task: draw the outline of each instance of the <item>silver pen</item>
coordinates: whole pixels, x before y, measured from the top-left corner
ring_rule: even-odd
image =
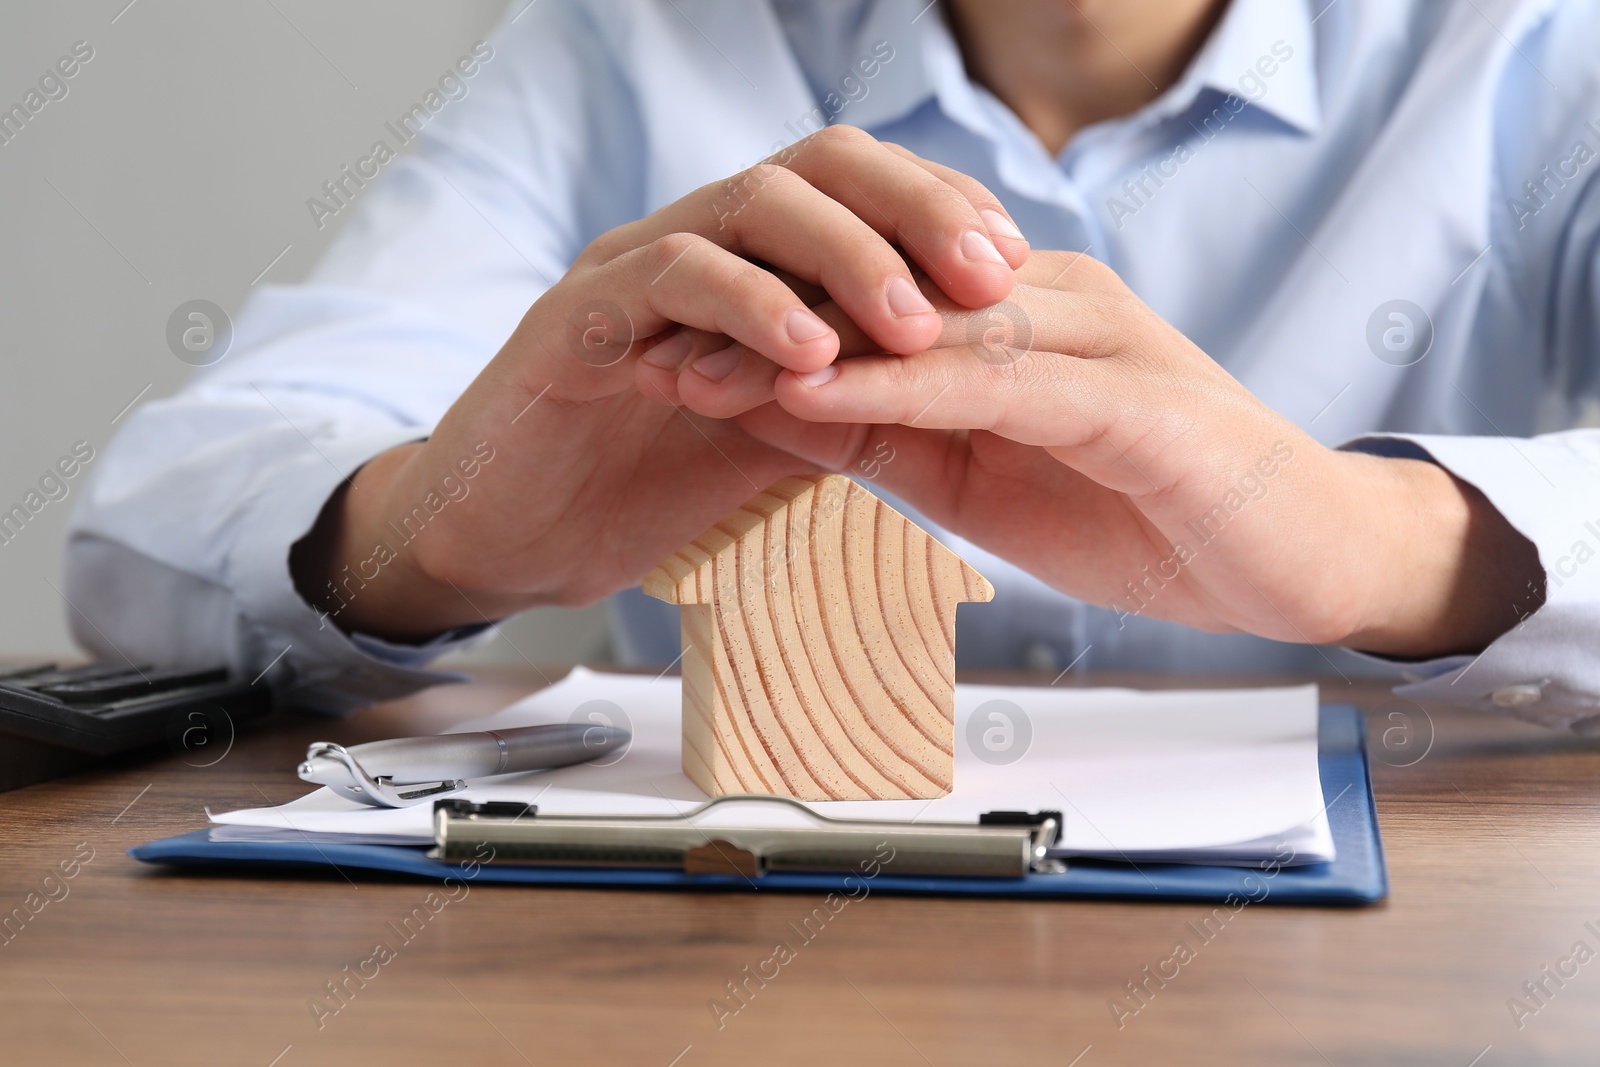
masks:
[[[579,723],[563,723],[511,729],[383,740],[346,748],[328,741],[310,744],[305,760],[298,766],[298,776],[304,781],[324,785],[348,799],[377,807],[406,807],[465,789],[465,780],[582,763],[621,751],[629,742],[632,734],[622,728]]]

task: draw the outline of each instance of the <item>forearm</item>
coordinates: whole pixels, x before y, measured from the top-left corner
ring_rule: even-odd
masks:
[[[320,621],[294,588],[287,564],[288,546],[310,529],[345,475],[418,431],[373,418],[370,410],[343,397],[318,397],[310,390],[270,390],[271,404],[256,390],[197,389],[132,412],[95,462],[70,528],[64,591],[74,605],[70,615],[81,643],[96,655],[164,666],[227,666],[242,680],[262,679],[303,707],[342,712],[359,705],[397,697],[450,678],[425,668],[442,649],[392,649],[351,637]],[[314,448],[287,421],[317,427]]]

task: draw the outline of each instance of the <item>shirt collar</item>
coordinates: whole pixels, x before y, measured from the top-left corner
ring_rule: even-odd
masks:
[[[871,5],[855,36],[852,58],[871,55],[884,44],[893,49],[892,59],[881,67],[879,76],[869,83],[869,93],[840,116],[842,121],[866,129],[886,125],[904,117],[938,94],[940,80],[931,56],[939,38],[949,36],[936,0],[879,0]]]
[[[1174,115],[1190,107],[1202,88],[1233,95],[1300,132],[1314,133],[1321,121],[1320,96],[1317,83],[1314,29],[1306,0],[1233,0],[1181,79],[1145,109],[1155,117]],[[955,120],[974,121],[974,88],[967,80],[954,42],[938,8],[924,0],[882,0],[872,5],[856,36],[856,51],[867,55],[878,42],[888,42],[895,54],[865,98],[853,104],[841,120],[868,129],[901,119],[932,98]],[[1263,75],[1260,64],[1274,73]]]
[[[1292,128],[1305,133],[1316,132],[1321,120],[1320,95],[1316,77],[1315,36],[1307,0],[1231,0],[1227,10],[1180,80],[1156,104],[1171,99],[1174,111],[1185,109],[1203,87],[1245,100],[1252,108],[1275,117]]]

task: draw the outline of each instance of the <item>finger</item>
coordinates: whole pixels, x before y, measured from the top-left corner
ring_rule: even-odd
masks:
[[[1026,264],[1018,270],[1019,283],[1042,288],[1069,291],[1115,293],[1129,292],[1126,285],[1110,267],[1083,252],[1049,250],[1034,252]]]
[[[751,260],[758,266],[772,274],[790,288],[803,302],[812,307],[830,300],[828,293],[821,287],[798,277],[772,264],[758,260]]]
[[[793,415],[774,402],[738,415],[735,423],[752,438],[825,469],[852,475],[915,502],[929,519],[947,526],[954,517],[960,482],[959,472],[966,468],[971,448],[965,434],[950,431],[917,429],[891,424],[835,424],[808,422]]]
[[[1166,327],[1144,304],[1119,283],[1113,288],[1076,291],[1019,285],[1012,298],[976,311],[939,304],[942,331],[930,348],[970,348],[987,364],[1006,367],[1020,362],[1029,353],[1058,353],[1082,359],[1103,359],[1127,353],[1134,337],[1145,327]]]
[[[1029,243],[1003,204],[980,181],[956,169],[921,157],[900,145],[890,142],[882,142],[885,148],[920,167],[962,193],[977,211],[993,243],[1014,270],[1020,269],[1028,259],[1031,251]]]
[[[678,376],[677,387],[682,404],[698,414],[716,418],[729,418],[772,401],[774,381],[783,368],[736,343],[695,360]]]
[[[678,376],[678,393],[687,409],[715,419],[729,419],[773,400],[773,383],[783,368],[744,347],[734,344],[697,360]]]
[[[719,335],[704,335],[713,341],[685,348],[681,342],[656,358],[658,366],[672,365],[672,369],[660,370],[645,367],[650,357],[641,362],[640,381],[648,383],[661,399],[684,405],[704,416],[728,418],[775,400],[773,386],[781,368],[758,354]],[[832,301],[812,308],[840,337],[839,358],[882,353],[882,347],[868,336]],[[687,359],[679,358],[687,351]]]
[[[1003,300],[1014,282],[1011,266],[995,245],[980,211],[961,190],[857,128],[836,125],[810,136],[770,158],[839,202],[884,237],[900,247],[932,277],[949,297],[971,308]],[[981,206],[998,207],[998,199],[988,194]]]
[[[1240,406],[1241,391],[1231,378],[1151,373],[1129,361],[1079,359],[1047,351],[1029,353],[1015,364],[989,364],[970,347],[932,350],[912,357],[868,356],[838,361],[809,379],[785,370],[773,384],[776,401],[787,411],[805,420],[840,423],[896,423],[916,428],[986,431],[1020,444],[1043,446],[1051,455],[1113,491],[1157,496],[1175,485],[1193,460],[1182,446],[1202,418],[1220,435],[1253,412]]]
[[[940,331],[927,347],[931,349],[967,346],[984,349],[983,358],[994,364],[1014,363],[1029,350],[1043,349],[1069,353],[1084,358],[1101,358],[1121,352],[1124,332],[1115,327],[1132,316],[1147,317],[1149,313],[1120,282],[1114,287],[1074,292],[1019,284],[1009,299],[984,308],[968,310],[943,295],[930,279],[919,275],[919,284],[940,318]],[[884,352],[831,302],[811,308],[840,338],[837,358]],[[1035,253],[1036,260],[1050,253]]]
[[[680,380],[668,383],[652,377],[659,394],[709,417],[727,418],[776,399],[773,388],[780,368],[756,354],[725,342],[712,348],[697,345],[688,359],[677,359],[689,349],[677,344],[659,359],[672,360],[674,367],[685,371],[686,389]],[[998,363],[1015,361],[1035,343],[1025,311],[1009,302],[974,311],[955,304],[922,274],[918,281],[942,318],[940,335],[929,347],[982,346],[984,359]],[[811,309],[839,335],[838,359],[882,354],[884,349],[862,331],[835,302],[829,301]]]
[[[903,247],[951,298],[968,307],[984,306],[1005,297],[1014,282],[1010,264],[995,246],[978,211],[960,191],[917,164],[893,152],[859,130],[831,126],[727,181],[707,186],[640,221],[609,232],[584,251],[579,265],[602,263],[674,232],[698,232],[739,255],[760,259],[811,284],[820,285],[886,350],[909,353],[923,348],[938,326],[895,246]]]
[[[1026,349],[1028,314],[1010,300],[975,310],[959,305],[943,294],[931,280],[919,272],[917,279],[920,288],[939,316],[939,333],[927,343],[926,348],[945,348],[972,343],[980,339],[989,344],[1020,337],[1022,346]],[[832,301],[811,308],[836,332],[840,339],[837,358],[884,354],[884,349],[868,336]],[[1002,334],[992,332],[994,326],[1009,324],[1014,328]]]
[[[724,183],[708,186],[645,219],[610,232],[587,249],[579,264],[602,264],[633,256],[632,246],[654,247],[662,241],[678,240],[678,233],[698,233],[730,254],[771,265],[785,278],[821,288],[873,337],[882,351],[918,352],[938,333],[938,321],[900,252],[868,222],[791,170],[763,163]],[[882,158],[910,167],[883,151]]]
[[[1012,294],[1018,299],[975,311],[959,306],[942,293],[926,275],[918,273],[919,286],[941,316],[941,331],[929,348],[970,347],[988,363],[999,365],[1014,363],[1034,347],[1078,349],[1079,354],[1091,358],[1110,354],[1106,333],[1091,328],[1107,316],[1085,313],[1091,304],[1066,305],[1059,294],[1022,287]],[[665,383],[657,384],[660,392],[704,415],[725,419],[771,401],[778,368],[740,346],[718,345],[716,350],[697,348],[691,358],[676,365],[696,371],[686,392],[679,393]],[[811,308],[839,337],[838,359],[882,352],[881,347],[861,330],[837,304],[831,301]],[[1084,278],[1098,282],[1108,275],[1117,290],[1126,292],[1108,268],[1095,272],[1085,269]],[[1044,328],[1035,333],[1030,308],[1048,307]],[[1070,268],[1079,256],[1074,253],[1040,253]]]
[[[912,357],[866,356],[840,361],[809,375],[781,372],[774,383],[775,398],[786,411],[808,421],[839,423],[892,423],[931,429],[985,429],[1025,444],[1073,446],[1092,434],[1116,393],[1126,391],[1099,371],[1103,363],[1042,352],[1028,353],[1023,360],[1007,365],[992,364],[970,346],[930,350]]]
[[[847,313],[834,302],[830,301],[812,306],[812,311],[828,325],[839,339],[839,348],[836,358],[867,354],[881,354],[885,350],[852,320]]]
[[[678,387],[680,372],[701,356],[727,347],[733,343],[726,335],[683,327],[665,332],[649,342],[634,367],[636,389],[641,395],[655,402],[675,406],[683,404]],[[777,365],[766,361],[776,377]]]
[[[903,256],[870,221],[794,172],[782,167],[768,166],[759,170],[761,184],[741,210],[724,212],[713,238],[727,247],[768,262],[800,280],[817,285],[886,350],[904,352],[919,351],[938,330],[937,317],[914,280]]]
[[[783,366],[805,371],[827,364],[837,352],[838,336],[779,279],[696,234],[671,234],[615,259],[598,270],[594,291],[616,293],[614,301],[591,301],[620,308],[629,336],[654,336],[675,323],[728,336]],[[573,310],[573,339],[588,337],[583,317],[587,303]]]

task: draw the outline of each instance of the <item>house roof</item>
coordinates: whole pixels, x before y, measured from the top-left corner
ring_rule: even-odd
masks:
[[[760,492],[651,571],[642,582],[644,593],[673,604],[701,604],[753,592],[802,557],[840,562],[872,560],[875,567],[891,558],[913,562],[942,580],[929,582],[926,588],[944,593],[954,602],[990,601],[995,591],[986,579],[946,546],[863,487],[841,474],[787,477]]]

